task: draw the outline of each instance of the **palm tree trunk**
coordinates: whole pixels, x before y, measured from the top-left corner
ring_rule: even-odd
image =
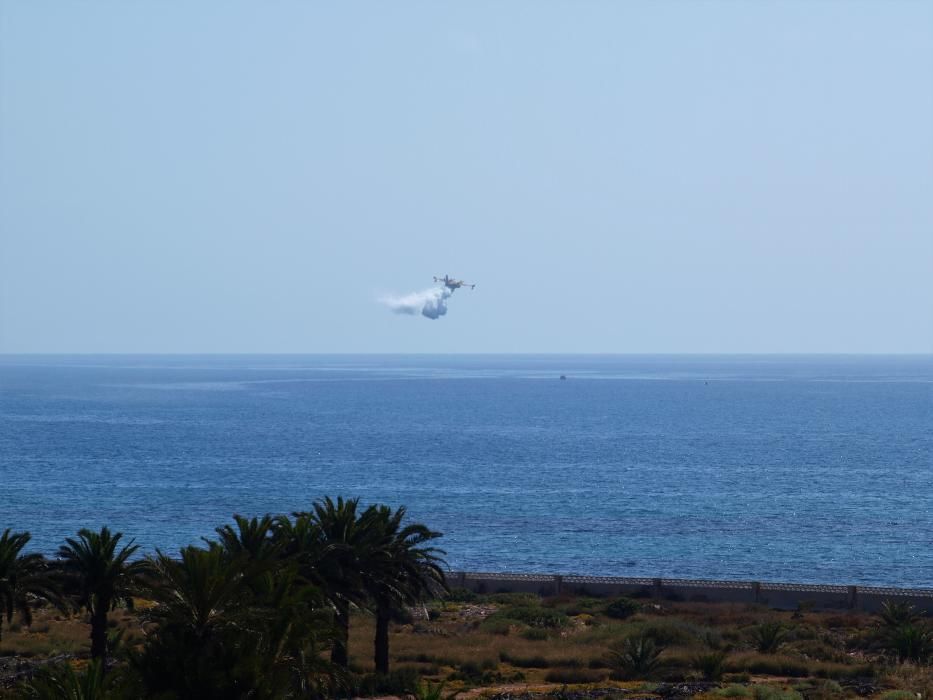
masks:
[[[331,653],[331,662],[343,669],[348,668],[348,648],[350,617],[349,604],[347,601],[341,600],[335,603],[335,618],[336,636]]]
[[[99,607],[91,614],[91,655],[92,659],[101,659],[102,666],[106,664],[107,623],[107,608],[103,607]]]
[[[376,626],[374,642],[374,656],[375,670],[377,674],[389,674],[389,633],[390,611],[388,607],[383,605],[378,605],[376,613]]]

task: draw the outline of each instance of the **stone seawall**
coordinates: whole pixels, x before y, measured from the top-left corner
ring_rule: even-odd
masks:
[[[933,589],[907,589],[884,587],[729,581],[532,574],[465,572],[450,572],[447,577],[450,588],[463,588],[478,593],[523,592],[547,596],[565,593],[598,596],[626,596],[675,601],[756,603],[779,609],[796,609],[800,607],[877,612],[886,600],[908,603],[933,615]]]

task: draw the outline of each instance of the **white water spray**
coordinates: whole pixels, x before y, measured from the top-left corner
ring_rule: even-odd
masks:
[[[447,313],[447,301],[454,291],[444,287],[434,287],[421,291],[402,296],[383,296],[378,300],[395,313],[399,314],[414,315],[420,314],[430,319],[435,320]]]

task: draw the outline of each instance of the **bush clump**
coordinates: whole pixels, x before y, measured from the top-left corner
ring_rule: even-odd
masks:
[[[641,606],[635,601],[629,598],[621,597],[611,602],[605,609],[605,614],[609,617],[615,619],[626,619],[637,613]]]
[[[722,678],[726,653],[722,651],[711,651],[699,654],[693,657],[691,665],[694,669],[700,672],[704,680],[711,681],[718,681]]]
[[[417,669],[410,667],[402,667],[385,675],[381,674],[367,674],[354,678],[351,684],[353,692],[359,697],[371,697],[379,695],[395,695],[402,696],[415,693],[420,683],[420,677]]]
[[[750,631],[750,637],[753,644],[759,653],[767,654],[776,652],[784,642],[787,635],[786,631],[780,622],[769,621],[758,624]]]
[[[659,667],[659,657],[662,650],[652,637],[644,635],[629,637],[612,645],[609,650],[607,660],[609,667],[613,669],[613,676],[623,680],[642,679],[647,677]]]
[[[557,629],[565,627],[570,624],[570,619],[564,614],[558,611],[537,606],[525,605],[508,605],[487,618],[486,622],[505,619],[518,622],[533,628],[546,629]]]

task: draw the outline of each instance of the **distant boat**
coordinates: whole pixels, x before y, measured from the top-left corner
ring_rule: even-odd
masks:
[[[559,378],[561,380],[566,380],[567,378],[566,376],[562,374]]]

